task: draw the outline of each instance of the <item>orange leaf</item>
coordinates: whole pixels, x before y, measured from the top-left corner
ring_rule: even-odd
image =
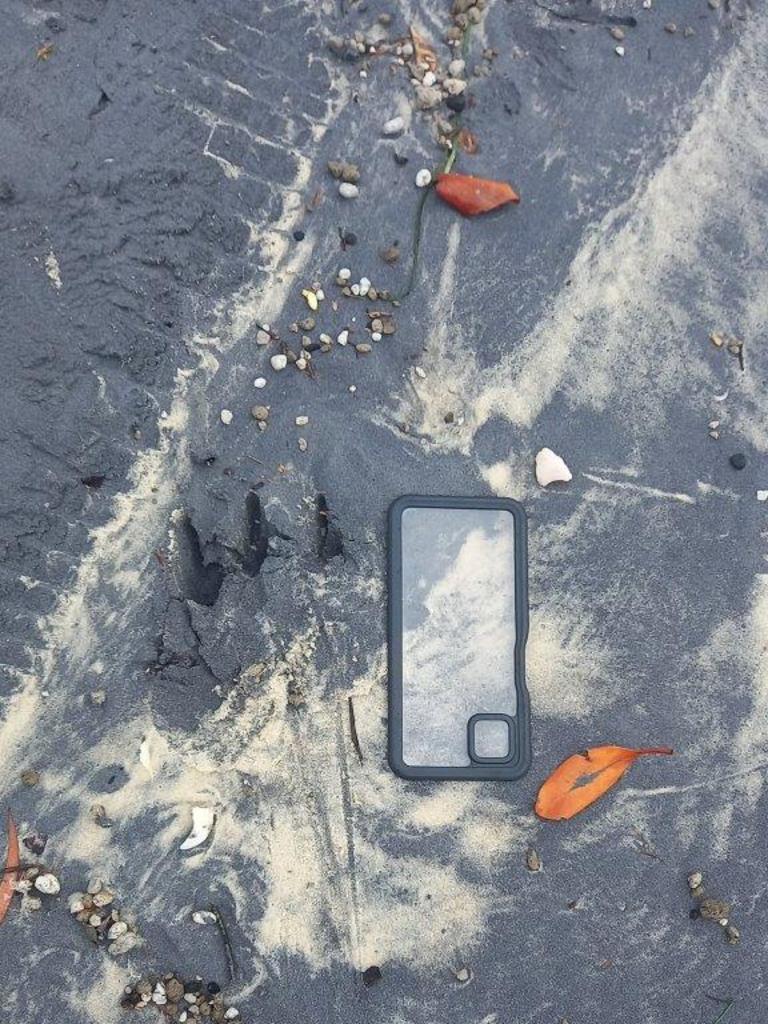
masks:
[[[12,899],[14,891],[14,884],[17,878],[20,863],[18,833],[12,817],[9,811],[7,819],[8,847],[5,868],[0,883],[0,923],[2,923]]]
[[[466,216],[471,216],[490,211],[505,204],[519,202],[519,195],[506,183],[472,176],[449,173],[438,175],[436,191],[440,198]]]
[[[569,757],[558,766],[540,788],[535,805],[536,814],[543,819],[556,820],[570,819],[596,800],[620,780],[637,757],[648,755],[669,755],[674,752],[668,747],[634,749],[617,746],[599,746]]]
[[[411,40],[414,50],[414,58],[417,63],[426,65],[429,70],[434,72],[438,66],[437,58],[433,49],[426,39],[415,29],[411,26],[410,31]]]
[[[466,128],[462,128],[459,132],[458,137],[458,144],[465,153],[472,155],[476,154],[479,149],[479,144],[476,136]]]

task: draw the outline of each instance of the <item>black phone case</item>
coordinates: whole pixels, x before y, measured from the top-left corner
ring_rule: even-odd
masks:
[[[512,499],[488,497],[483,498],[408,495],[396,499],[389,508],[388,523],[388,588],[389,760],[392,770],[401,777],[408,779],[516,780],[529,770],[531,758],[529,694],[525,683],[525,648],[528,632],[527,519],[523,506]],[[468,753],[472,762],[467,766],[417,766],[406,764],[403,758],[402,591],[402,537],[401,520],[404,510],[414,508],[476,509],[507,510],[514,518],[515,623],[516,635],[514,654],[516,702],[516,716],[474,714],[468,721]],[[485,718],[506,719],[514,739],[511,758],[502,761],[478,757],[474,749],[474,721]]]

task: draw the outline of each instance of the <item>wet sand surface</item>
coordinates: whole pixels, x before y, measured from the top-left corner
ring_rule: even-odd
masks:
[[[333,279],[342,266],[396,293],[407,279],[420,169],[441,158],[404,70],[388,58],[338,59],[326,44],[392,14],[391,40],[415,26],[447,61],[448,4],[214,3],[6,3],[2,60],[2,415],[0,792],[23,836],[47,835],[42,861],[61,878],[62,894],[25,913],[17,896],[0,929],[4,1011],[18,1024],[120,1022],[122,988],[144,974],[173,972],[217,981],[245,1021],[509,1024],[713,1022],[757,1022],[765,1016],[765,778],[768,750],[766,527],[766,235],[768,216],[768,16],[740,2],[551,4],[566,19],[532,4],[491,1],[468,41],[470,69],[488,46],[499,51],[463,119],[480,143],[455,169],[513,182],[522,203],[470,221],[429,196],[413,292],[392,310],[397,329],[360,356],[370,302],[341,295]],[[405,493],[498,494],[521,499],[529,515],[533,769],[519,784],[399,781],[386,767],[385,510],[394,497]],[[620,787],[571,823],[539,823],[531,811],[538,785],[567,754],[601,743],[673,746],[675,757],[640,761]],[[89,941],[65,898],[100,875],[135,917],[142,944],[115,958]],[[314,375],[269,366],[279,343],[256,344],[264,324],[297,349],[289,324],[310,314],[301,292],[319,282],[325,292],[311,335],[351,330],[351,344],[313,355]],[[717,923],[691,919],[687,875],[697,869],[730,910],[742,943],[728,946]],[[534,481],[533,456],[546,444],[566,459],[574,479],[544,491]],[[341,158],[361,167],[358,198],[342,200],[325,165]],[[215,810],[213,834],[204,847],[181,853],[197,805]],[[218,929],[190,919],[213,902],[227,922],[235,979]],[[606,19],[633,17],[619,56]],[[384,139],[381,126],[399,113],[408,121],[401,138]],[[712,331],[743,341],[742,356],[710,343]],[[270,407],[265,431],[249,413],[255,403]],[[403,256],[391,266],[378,253],[397,241]],[[528,847],[538,850],[544,870],[526,869]],[[368,988],[360,973],[375,964],[382,978]]]

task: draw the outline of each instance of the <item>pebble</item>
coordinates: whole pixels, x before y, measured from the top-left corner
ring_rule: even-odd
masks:
[[[74,915],[83,911],[85,907],[84,898],[84,894],[80,892],[74,892],[69,897],[68,901],[70,913]]]
[[[359,197],[359,190],[357,186],[348,182],[341,182],[338,187],[339,194],[342,198],[349,199],[353,199]]]
[[[456,96],[449,96],[446,100],[446,104],[449,109],[455,113],[461,113],[464,109],[466,105],[466,100],[465,95],[461,94]]]
[[[437,106],[440,102],[442,98],[442,91],[435,86],[428,86],[420,83],[415,87],[416,101],[416,105],[418,109],[423,110],[431,109]]]
[[[427,374],[423,368],[417,365],[414,369],[415,375],[421,379],[426,379]]]
[[[22,910],[32,912],[40,910],[42,907],[42,901],[37,897],[26,895],[24,895],[22,901]]]
[[[670,34],[676,33],[677,29],[676,23],[672,22],[668,22],[664,27],[665,31]]]
[[[269,407],[261,405],[254,405],[251,410],[251,414],[254,419],[258,421],[265,422],[269,416]]]
[[[355,347],[357,352],[360,354],[369,354],[372,350],[372,346],[367,343],[358,343]]]
[[[103,890],[93,896],[93,902],[94,906],[101,908],[105,907],[112,903],[114,899],[114,895],[107,890]]]
[[[269,344],[271,340],[271,335],[262,329],[257,331],[256,339],[256,343],[263,346]]]
[[[139,943],[139,937],[134,933],[129,931],[119,937],[109,945],[108,950],[111,955],[116,956],[127,952],[136,947]]]
[[[224,1016],[225,1020],[233,1020],[239,1017],[239,1013],[238,1009],[234,1007],[231,1007],[225,1011]]]
[[[467,967],[463,967],[453,972],[454,976],[459,983],[466,984],[471,979],[472,975],[470,970]]]
[[[362,296],[366,296],[370,290],[371,284],[370,280],[366,277],[361,277],[359,284],[359,294]]]
[[[34,882],[34,887],[40,892],[47,895],[55,895],[59,893],[61,888],[59,881],[53,873],[43,873],[36,878]]]
[[[20,777],[23,784],[27,786],[35,786],[40,780],[40,773],[34,769],[27,769],[22,772]]]
[[[307,441],[304,437],[300,437],[297,442],[298,448],[301,452],[306,452],[308,446]]]
[[[429,186],[432,180],[432,176],[430,170],[423,168],[417,172],[415,179],[415,183],[417,187],[422,188]]]
[[[464,72],[466,65],[464,59],[456,58],[449,62],[447,71],[451,77],[458,77]]]
[[[731,456],[729,461],[734,469],[740,470],[744,469],[747,463],[747,457],[742,453],[733,453]]]
[[[309,417],[305,415],[300,415],[295,418],[295,425],[300,427],[305,426],[309,423]]]
[[[703,879],[702,871],[695,871],[690,874],[687,879],[688,885],[691,891],[695,891],[702,885]]]
[[[254,380],[254,386],[258,389],[262,389],[266,387],[267,383],[267,379],[263,377],[259,377]]]
[[[443,84],[445,91],[451,96],[459,96],[465,91],[467,84],[464,80],[456,78],[447,78]]]
[[[333,340],[331,336],[326,333],[320,333],[319,338],[320,342],[324,345],[331,345]]]
[[[100,892],[104,885],[103,880],[99,877],[94,876],[89,882],[87,888],[87,893],[92,896]]]
[[[102,689],[103,690],[97,690],[91,691],[90,696],[91,703],[97,706],[102,706],[106,702],[107,696],[106,691]]]
[[[405,125],[404,119],[400,116],[396,116],[387,121],[384,125],[382,131],[384,136],[391,137],[397,136],[403,132]]]
[[[619,57],[623,57],[625,54],[625,49],[623,46],[619,45],[615,47],[615,52]]]
[[[348,342],[349,336],[349,331],[345,329],[340,332],[337,337],[337,343],[342,346],[346,346]]]
[[[436,76],[433,71],[429,70],[424,75],[422,79],[422,84],[429,87],[435,85],[436,81]]]
[[[542,869],[542,862],[539,854],[532,846],[527,850],[526,857],[526,866],[528,871],[534,873],[540,872]]]
[[[233,419],[233,414],[231,410],[225,408],[221,410],[220,415],[221,422],[226,425],[230,425]]]
[[[275,371],[282,371],[287,365],[287,355],[280,353],[273,355],[270,359],[270,364]]]
[[[128,932],[128,924],[123,921],[117,921],[111,925],[107,933],[107,939],[112,941],[125,934]]]
[[[306,358],[302,356],[297,359],[295,363],[296,368],[301,371],[306,370],[308,363]]]
[[[294,241],[295,240],[298,242],[303,241],[305,237],[305,231],[298,229],[293,232]]]
[[[92,927],[98,927],[101,923],[101,916],[97,914],[93,914],[89,917],[88,922]]]
[[[165,986],[165,990],[168,997],[174,1002],[178,1002],[182,997],[184,993],[184,986],[177,978],[173,977],[168,980]]]
[[[373,332],[381,332],[383,328],[383,323],[381,319],[377,317],[372,319],[370,326]]]
[[[338,272],[337,276],[340,280],[345,281],[349,280],[351,277],[351,270],[346,267],[342,267]]]
[[[353,394],[356,393],[357,389],[356,385],[350,385],[348,389],[349,392]]]
[[[301,293],[310,309],[314,312],[318,310],[319,301],[318,303],[319,296],[315,292],[309,289],[303,289]]]
[[[610,34],[616,41],[620,42],[625,39],[625,32],[621,27],[617,26],[613,26],[610,30]]]
[[[383,335],[379,332],[375,331],[371,333],[371,337],[373,341],[377,342],[381,340]]]

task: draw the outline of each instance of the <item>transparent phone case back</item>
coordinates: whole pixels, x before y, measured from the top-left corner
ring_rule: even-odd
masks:
[[[395,771],[408,776],[474,778],[519,776],[528,764],[528,730],[522,652],[527,626],[524,513],[516,503],[500,499],[403,498],[392,507],[390,523],[390,755]]]

